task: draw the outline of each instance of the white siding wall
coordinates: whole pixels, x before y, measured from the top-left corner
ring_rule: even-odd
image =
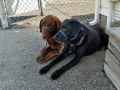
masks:
[[[119,20],[120,22],[120,1],[119,1],[115,2],[115,4],[113,14],[113,19],[117,21]],[[108,0],[101,0],[100,14],[107,16],[109,15],[107,15],[108,11],[108,3],[109,5]]]
[[[116,20],[120,20],[120,1],[115,3],[115,7],[114,18]]]

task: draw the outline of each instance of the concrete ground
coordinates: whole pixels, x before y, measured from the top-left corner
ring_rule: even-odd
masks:
[[[102,71],[103,69],[105,56],[105,52],[104,50],[100,50],[95,53],[92,55],[83,57],[79,63],[75,66],[64,73],[59,79],[55,80],[51,80],[50,77],[53,72],[54,71],[59,68],[66,63],[70,61],[74,56],[75,55],[72,55],[68,57],[57,65],[52,68],[47,74],[43,75],[39,75],[39,69],[45,66],[48,62],[44,64],[39,64],[36,60],[36,58],[39,54],[39,50],[44,46],[44,42],[41,37],[41,34],[39,33],[39,29],[32,28],[26,29],[27,28],[17,29],[13,28],[15,29],[1,30],[0,31],[0,90],[116,90],[112,83],[111,82]]]

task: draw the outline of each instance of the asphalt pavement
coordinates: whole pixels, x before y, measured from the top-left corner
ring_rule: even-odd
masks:
[[[42,40],[41,35],[38,28],[14,28],[12,29],[0,30],[0,90],[116,90],[114,86],[109,79],[108,79],[103,71],[104,65],[105,55],[105,51],[102,49],[98,51],[91,55],[83,57],[79,63],[64,73],[61,77],[56,80],[51,80],[50,77],[51,75],[54,71],[70,61],[74,56],[75,55],[71,55],[61,62],[53,67],[47,74],[41,75],[39,73],[40,68],[44,67],[44,66],[50,62],[50,61],[46,63],[42,64],[40,64],[36,61],[36,57],[39,55],[39,51],[44,45],[44,40]]]

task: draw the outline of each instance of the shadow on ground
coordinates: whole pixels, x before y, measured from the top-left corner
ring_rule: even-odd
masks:
[[[10,23],[14,23],[17,22],[28,19],[34,17],[38,16],[36,15],[32,15],[30,16],[22,16],[10,17],[8,19]]]

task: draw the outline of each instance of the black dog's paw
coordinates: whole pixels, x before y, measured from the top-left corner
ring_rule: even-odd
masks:
[[[44,74],[48,72],[49,68],[47,67],[42,67],[44,68],[40,69],[39,73],[42,74]]]
[[[51,79],[54,80],[58,79],[61,75],[63,73],[59,70],[57,70],[51,75]]]

